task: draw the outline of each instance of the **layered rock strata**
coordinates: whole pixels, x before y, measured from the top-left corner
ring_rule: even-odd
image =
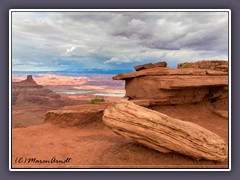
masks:
[[[206,100],[212,100],[214,101],[219,98],[224,98],[228,97],[228,74],[227,72],[212,70],[203,69],[185,68],[180,69],[161,67],[156,67],[154,68],[146,69],[136,72],[119,74],[113,77],[113,80],[125,80],[126,97],[138,104],[145,106],[158,105],[182,104],[189,103],[195,103],[200,102]]]
[[[71,127],[75,126],[78,127],[90,124],[96,122],[101,122],[102,120],[103,113],[104,109],[110,105],[112,103],[98,103],[94,104],[86,104],[70,106],[66,106],[57,110],[48,111],[46,114],[45,118],[45,122],[49,122],[53,124],[55,124],[61,127],[67,127],[67,126]]]
[[[178,68],[189,68],[206,69],[217,70],[219,71],[228,72],[228,61],[222,60],[204,60],[196,62],[192,62],[188,63],[188,62],[178,64]]]
[[[113,106],[109,107],[104,110],[103,121],[107,126],[111,128],[114,132],[124,137],[135,141],[155,150],[165,153],[175,152],[183,154],[191,157],[197,160],[203,159],[219,161],[223,161],[227,158],[228,152],[227,146],[221,137],[198,125],[193,123],[172,118],[168,116],[163,114],[137,105],[131,102],[127,101],[120,101]]]
[[[149,69],[157,67],[167,67],[167,62],[159,62],[157,63],[153,63],[155,64],[150,63],[136,66],[133,68],[137,71],[140,71],[145,69]]]

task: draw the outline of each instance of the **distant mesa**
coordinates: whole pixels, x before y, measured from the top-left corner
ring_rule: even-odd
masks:
[[[27,75],[27,79],[26,80],[30,82],[34,81],[35,82],[32,77],[32,75]]]
[[[29,106],[33,105],[34,104],[46,106],[52,106],[61,107],[64,105],[64,101],[62,99],[60,95],[42,86],[37,84],[33,78],[32,75],[28,75],[26,79],[22,81],[18,82],[12,82],[12,105]]]
[[[25,86],[26,87],[42,87],[42,86],[37,84],[33,78],[32,75],[27,75],[27,79],[24,80],[19,82],[12,82],[13,87],[14,86],[23,87]]]

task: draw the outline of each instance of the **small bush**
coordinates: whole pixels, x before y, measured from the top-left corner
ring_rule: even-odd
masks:
[[[190,63],[184,62],[186,63],[182,63],[181,67],[184,68],[190,68]]]
[[[95,98],[90,100],[90,103],[93,104],[97,103],[98,102],[105,102],[105,99],[102,97],[95,97]]]

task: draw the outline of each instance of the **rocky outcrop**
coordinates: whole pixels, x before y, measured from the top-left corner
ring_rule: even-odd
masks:
[[[69,127],[76,126],[78,127],[90,124],[96,122],[101,122],[102,120],[103,113],[104,109],[110,105],[112,103],[97,103],[95,104],[86,104],[70,106],[66,106],[58,110],[54,110],[50,111],[47,112],[45,118],[45,122],[49,122],[53,124],[55,124],[61,127],[64,127],[71,126]]]
[[[131,102],[127,101],[120,101],[113,106],[109,107],[104,110],[103,122],[109,127],[116,133],[122,136],[127,138],[138,142],[148,147],[152,148],[156,150],[164,153],[175,152],[183,154],[191,157],[198,160],[203,159],[219,161],[224,161],[227,157],[228,151],[226,143],[217,135],[198,125],[193,123],[172,118],[168,116],[163,114],[137,105]]]
[[[149,69],[157,67],[167,67],[167,62],[160,62],[153,64],[151,63],[140,65],[134,67],[135,70],[138,71],[146,69]]]
[[[205,69],[183,68],[176,69],[174,68],[168,68],[156,67],[154,68],[141,70],[136,72],[119,74],[113,77],[114,80],[125,80],[126,96],[131,100],[140,105],[146,106],[157,105],[183,104],[188,103],[195,103],[200,102],[206,100],[215,100],[219,98],[224,98],[228,97],[228,74],[227,72]]]
[[[32,75],[27,75],[27,79],[24,80],[19,82],[12,82],[12,86],[13,88],[20,87],[42,87],[42,86],[37,84],[32,77]]]
[[[19,82],[14,83],[19,85],[17,86],[21,85],[19,86],[31,86],[32,87],[37,86],[41,86],[37,84],[32,77],[32,75],[27,75],[27,79],[20,82],[18,83]]]
[[[196,62],[192,62],[188,63],[188,62],[178,64],[178,68],[189,68],[206,69],[216,70],[219,71],[228,72],[228,61],[222,60],[204,60]]]
[[[64,102],[62,100],[60,95],[42,86],[37,84],[34,80],[31,75],[28,75],[26,80],[25,80],[18,82],[12,82],[12,105],[18,104],[22,104],[26,103],[43,105],[50,106],[59,106],[59,107],[63,106]]]

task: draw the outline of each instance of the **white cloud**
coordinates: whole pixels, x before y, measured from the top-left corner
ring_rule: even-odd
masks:
[[[66,53],[69,53],[75,50],[77,48],[75,47],[71,47],[71,48],[66,50]]]

